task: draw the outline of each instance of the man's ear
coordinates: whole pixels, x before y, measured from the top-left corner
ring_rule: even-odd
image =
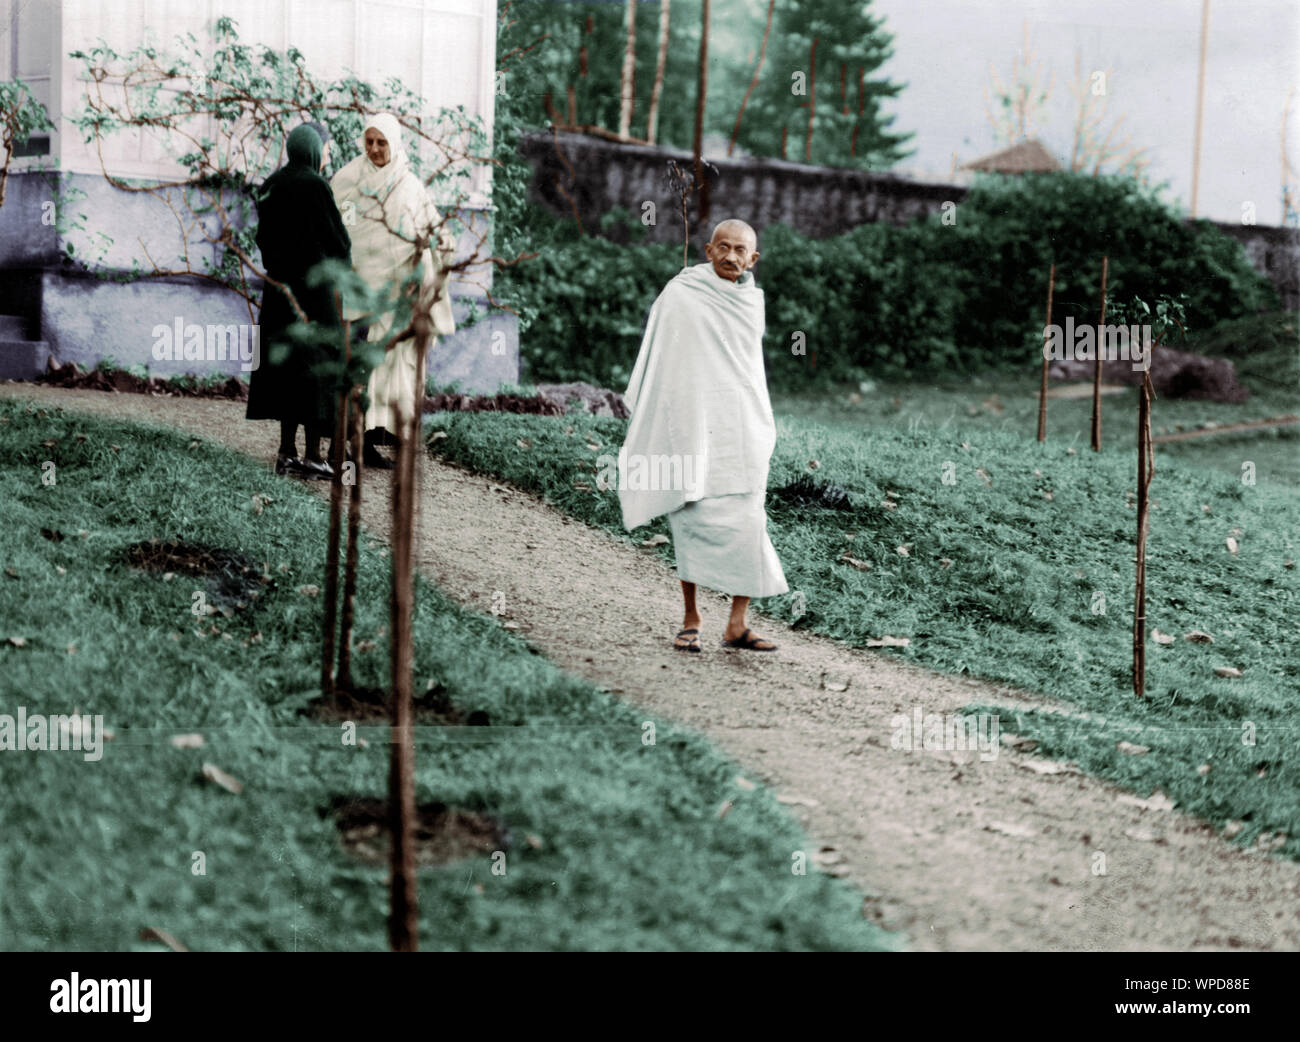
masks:
[[[750,256],[746,270],[752,269],[758,261],[760,254],[758,251],[754,251]]]

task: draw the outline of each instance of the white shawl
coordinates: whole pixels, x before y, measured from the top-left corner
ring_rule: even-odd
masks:
[[[411,169],[396,118],[385,112],[367,119],[361,139],[362,154],[350,161],[331,179],[331,187],[352,241],[352,262],[360,278],[374,290],[405,277],[418,264],[421,270],[422,293],[427,301],[436,291],[443,290],[432,311],[434,334],[448,334],[455,331],[449,292],[445,288],[448,267],[455,261],[455,238],[443,223],[418,176]],[[364,130],[376,128],[388,141],[391,159],[384,167],[376,167],[365,153]],[[436,236],[438,257],[428,248],[416,259],[414,244],[420,234],[429,234],[432,228]],[[371,340],[384,338],[391,323],[391,315],[372,328]],[[358,312],[347,317],[360,317]]]
[[[762,345],[765,323],[763,294],[748,272],[735,284],[719,277],[707,261],[685,269],[672,279],[654,302],[625,397],[631,416],[619,460],[619,493],[624,525],[630,530],[697,499],[765,491],[770,457],[775,445],[775,426],[766,384]]]

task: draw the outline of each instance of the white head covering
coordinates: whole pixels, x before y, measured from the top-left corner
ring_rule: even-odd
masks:
[[[391,113],[384,112],[372,115],[366,120],[359,142],[364,163],[365,173],[363,181],[379,182],[372,186],[377,188],[392,183],[408,168],[408,157],[402,140],[401,125]],[[376,129],[388,142],[390,158],[388,164],[382,167],[375,166],[370,160],[365,145],[365,130]]]

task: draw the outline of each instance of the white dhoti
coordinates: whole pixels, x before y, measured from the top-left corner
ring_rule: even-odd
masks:
[[[780,561],[767,533],[764,492],[705,498],[692,501],[667,515],[671,528],[679,580],[704,586],[730,596],[765,597],[787,592],[788,588]]]
[[[382,427],[395,436],[399,433],[396,410],[399,403],[405,414],[416,405],[415,392],[417,361],[416,344],[414,338],[403,341],[385,353],[384,360],[371,372],[367,386],[369,405],[365,417],[365,430]],[[434,346],[431,337],[430,350]]]

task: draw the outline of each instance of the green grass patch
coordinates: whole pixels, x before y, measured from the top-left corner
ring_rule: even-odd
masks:
[[[1300,767],[1294,755],[1300,706],[1297,577],[1299,494],[1261,469],[1258,483],[1157,455],[1148,549],[1147,624],[1177,638],[1167,646],[1148,641],[1147,698],[1135,699],[1130,681],[1135,539],[1135,452],[1115,436],[1100,455],[1056,437],[1039,446],[1031,430],[908,424],[902,427],[827,425],[781,416],[769,485],[769,529],[793,592],[757,604],[771,615],[857,645],[883,635],[912,638],[909,648],[889,651],[943,671],[1003,681],[1072,702],[1091,714],[1087,720],[1051,720],[1051,749],[1119,782],[1159,785],[1175,800],[1215,821],[1243,820],[1242,843],[1265,831],[1288,833],[1287,854],[1300,857]],[[560,510],[616,533],[623,533],[616,492],[595,487],[600,454],[616,456],[626,425],[611,418],[441,414],[435,424],[449,436],[433,444],[439,454],[542,495]],[[795,505],[773,491],[806,476],[845,488],[855,507],[850,512]],[[1034,716],[1016,729],[1047,744],[1048,726]],[[1152,747],[1146,756],[1117,758],[1119,739]],[[1129,409],[1110,408],[1111,429],[1134,426]],[[1213,634],[1213,645],[1184,641],[1192,629]],[[1220,665],[1241,669],[1238,679],[1216,676]],[[846,553],[871,568],[861,570],[839,560]],[[668,528],[662,518],[635,537]],[[1225,545],[1230,535],[1240,544],[1235,555]]]
[[[388,768],[386,727],[360,727],[368,746],[345,745],[339,723],[315,723],[299,713],[316,692],[322,601],[299,588],[322,585],[326,512],[318,497],[230,451],[171,432],[3,401],[0,405],[0,479],[5,503],[0,539],[0,714],[98,713],[115,734],[96,763],[73,751],[0,751],[0,939],[7,950],[120,950],[157,947],[136,939],[141,927],[165,928],[194,950],[383,950],[386,946],[387,872],[350,859],[324,810],[335,796],[385,796]],[[493,726],[417,729],[417,798],[489,814],[510,830],[503,876],[486,856],[420,871],[422,947],[429,949],[858,949],[896,946],[896,940],[863,920],[855,891],[823,874],[792,875],[792,854],[809,843],[766,787],[744,792],[733,783],[738,769],[699,736],[657,719],[654,745],[643,744],[647,715],[556,669],[490,618],[465,612],[422,581],[417,590],[415,653],[417,688],[439,681],[463,710],[486,710]],[[252,608],[199,620],[190,612],[202,580],[131,570],[121,560],[126,546],[152,537],[175,538],[236,550],[262,565],[271,581]],[[386,683],[387,560],[367,539],[362,553],[357,638],[378,643],[355,657],[359,683]],[[202,764],[213,763],[244,783],[239,796],[200,780]],[[171,735],[203,733],[202,749],[174,748]],[[729,798],[735,807],[720,821],[717,808]]]

